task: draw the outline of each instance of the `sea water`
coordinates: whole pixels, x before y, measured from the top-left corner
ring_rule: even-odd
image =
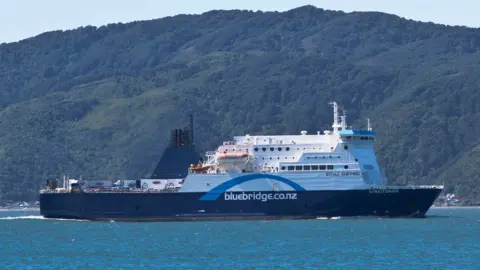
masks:
[[[299,221],[255,221],[144,223],[99,222],[46,219],[40,217],[38,211],[14,211],[0,212],[0,268],[5,269],[329,269],[480,269],[480,208],[432,208],[425,219],[340,218]]]

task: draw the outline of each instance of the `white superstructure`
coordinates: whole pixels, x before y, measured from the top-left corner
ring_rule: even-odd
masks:
[[[288,135],[236,136],[230,141],[226,141],[215,150],[206,153],[207,161],[202,164],[192,164],[190,172],[179,192],[192,192],[207,191],[227,181],[247,175],[255,175],[256,181],[243,181],[228,190],[237,191],[292,190],[291,186],[273,178],[280,177],[295,182],[307,190],[358,189],[363,189],[375,186],[386,186],[386,181],[381,176],[380,170],[375,155],[373,145],[376,133],[372,131],[369,120],[367,130],[353,130],[347,126],[345,110],[340,116],[338,104],[332,101],[333,111],[333,119],[332,130],[310,134],[302,130],[299,135]]]

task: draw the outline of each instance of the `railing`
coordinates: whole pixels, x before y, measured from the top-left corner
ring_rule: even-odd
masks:
[[[50,189],[46,189],[40,190],[41,195],[42,194],[49,193],[59,194],[64,193],[173,193],[178,192],[180,188],[170,189],[128,189],[108,188],[100,189],[84,188],[82,189],[72,189],[66,190],[64,189],[60,190],[56,189],[54,190]]]

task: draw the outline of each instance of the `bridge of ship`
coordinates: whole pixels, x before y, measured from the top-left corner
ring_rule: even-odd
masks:
[[[374,141],[377,134],[373,131],[365,130],[342,130],[338,132],[342,140],[343,141]]]

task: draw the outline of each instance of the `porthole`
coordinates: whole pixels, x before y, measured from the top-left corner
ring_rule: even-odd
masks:
[[[271,146],[270,151],[274,151],[274,148],[272,147]]]
[[[266,148],[264,147],[263,146],[262,151],[266,151]]]
[[[348,145],[344,145],[344,149],[347,150],[348,150]]]
[[[254,151],[258,151],[259,150],[256,146],[256,148],[254,148]]]
[[[345,165],[344,168],[347,169],[348,169],[348,165]]]
[[[356,157],[355,162],[358,162],[358,159]]]
[[[288,147],[286,147],[286,151],[289,151],[291,149]]]
[[[282,148],[280,147],[278,147],[278,151],[282,151]]]
[[[285,167],[283,166],[282,165],[281,170],[285,170]]]

